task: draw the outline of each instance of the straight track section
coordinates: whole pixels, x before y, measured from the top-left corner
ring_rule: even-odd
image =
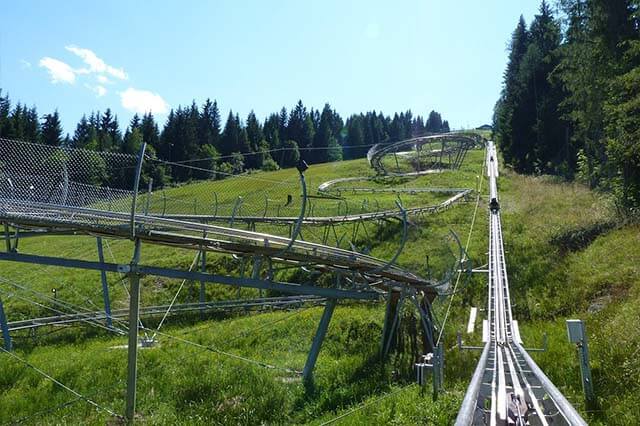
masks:
[[[535,363],[522,346],[517,321],[513,319],[504,251],[497,181],[499,177],[496,148],[490,141],[487,148],[487,172],[489,179],[489,272],[487,310],[488,315],[487,322],[489,331],[482,355],[471,382],[456,421],[456,425],[577,425],[587,425],[572,406]]]

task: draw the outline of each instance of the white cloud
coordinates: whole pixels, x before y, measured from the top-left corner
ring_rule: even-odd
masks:
[[[104,84],[110,84],[112,83],[111,80],[107,79],[109,78],[103,75],[98,75],[96,78],[99,83]]]
[[[135,89],[131,87],[120,93],[121,103],[123,107],[133,112],[144,113],[151,111],[157,114],[163,114],[167,112],[169,108],[169,106],[159,94],[144,90]]]
[[[20,59],[21,68],[23,69],[27,69],[31,68],[32,64],[24,59]]]
[[[56,59],[48,57],[43,57],[39,62],[39,66],[46,68],[50,76],[52,83],[56,83],[60,82],[72,84],[75,82],[75,73],[72,67],[65,63]]]
[[[75,71],[79,74],[87,74],[92,72],[111,75],[113,77],[123,80],[129,79],[123,68],[116,68],[107,64],[92,51],[93,50],[78,47],[73,45],[64,47],[69,51],[80,57],[89,68],[82,68]]]
[[[99,98],[107,94],[107,89],[103,86],[99,85],[93,86],[90,85],[85,83],[84,86],[96,94],[96,97]]]

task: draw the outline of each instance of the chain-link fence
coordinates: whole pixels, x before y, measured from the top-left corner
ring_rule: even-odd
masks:
[[[137,160],[135,156],[118,153],[93,151],[37,144],[0,138],[0,215],[11,217],[28,217],[32,219],[52,219],[63,222],[75,221],[74,214],[67,208],[119,212],[130,212],[133,196],[132,183],[134,179]],[[86,215],[83,220],[91,220]]]

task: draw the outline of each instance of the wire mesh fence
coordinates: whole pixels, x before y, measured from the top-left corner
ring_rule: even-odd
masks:
[[[375,272],[390,265],[367,255],[366,243],[378,232],[368,227],[351,224],[374,219],[374,226],[390,226],[380,220],[395,217],[404,220],[407,211],[438,211],[460,192],[420,187],[416,180],[420,175],[407,177],[375,177],[371,168],[363,163],[353,170],[343,167],[341,162],[315,165],[309,180],[295,168],[266,172],[221,169],[216,161],[209,159],[179,163],[158,159],[154,153],[135,155],[57,147],[0,139],[0,217],[19,218],[15,223],[37,226],[42,224],[67,226],[89,232],[101,232],[101,227],[109,227],[109,235],[128,238],[136,232],[143,233],[147,239],[188,248],[206,247],[210,249],[252,256],[256,253],[280,257],[284,251],[296,252],[288,256],[299,262],[308,259],[332,265],[349,265],[364,261]],[[391,153],[408,152],[407,158],[431,150],[431,158],[442,157],[449,148],[458,156],[471,145],[468,139],[450,137],[442,140],[407,141],[374,153],[370,160],[372,166]],[[341,173],[354,174],[349,179],[325,185],[336,173],[332,167],[341,167]],[[186,176],[190,180],[173,184],[167,176]],[[138,192],[135,183],[138,172],[141,178]]]
[[[109,152],[100,152],[64,147],[44,145],[5,139],[0,139],[0,215],[15,217],[23,216],[35,219],[53,219],[63,222],[74,221],[73,215],[64,209],[68,207],[124,212],[130,211],[133,193],[131,182],[136,169],[136,156]]]
[[[356,185],[334,185],[331,191],[321,191],[305,183],[295,169],[287,169],[268,174],[252,171],[239,174],[219,169],[214,161],[206,159],[197,162],[174,163],[147,156],[142,163],[139,195],[133,192],[138,159],[133,155],[111,152],[100,152],[64,147],[57,147],[4,139],[0,139],[0,200],[4,214],[51,218],[62,221],[81,219],[76,210],[71,218],[63,209],[68,207],[119,213],[131,212],[134,195],[138,195],[135,210],[140,214],[168,217],[202,217],[235,226],[259,219],[287,219],[289,223],[303,218],[336,217],[397,210],[398,194],[403,193],[408,207],[433,204],[445,200],[441,191],[401,188],[396,181],[379,182],[367,178]],[[445,147],[449,139],[436,142],[441,145],[441,150],[425,149],[433,144],[427,142],[398,144],[390,152],[388,148],[372,153],[371,164],[386,164],[391,157],[397,163],[398,154],[404,158],[404,168],[396,167],[397,171],[408,172],[413,158],[427,150],[429,161],[418,160],[419,169],[436,163],[435,157],[442,159],[446,149],[458,156],[467,145],[460,143]],[[172,176],[190,176],[192,180],[171,186],[163,175],[169,171]],[[123,222],[122,218],[93,216],[104,223]],[[90,220],[91,214],[84,214],[82,221]],[[361,196],[365,191],[377,196]]]

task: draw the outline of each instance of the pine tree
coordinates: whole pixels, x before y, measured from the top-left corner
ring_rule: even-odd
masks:
[[[38,114],[35,106],[26,111],[25,124],[24,132],[25,132],[24,136],[25,140],[31,142],[36,143],[40,143],[40,123],[38,118]]]
[[[23,108],[19,101],[14,108],[9,118],[10,122],[10,128],[9,137],[20,140],[25,140],[24,132],[25,126],[26,106],[23,110]]]
[[[176,117],[175,110],[172,108],[169,112],[168,116],[160,136],[160,140],[158,152],[159,157],[165,160],[172,162],[174,161],[173,150],[174,152],[174,141],[177,137],[176,132]]]
[[[442,119],[441,114],[434,110],[432,110],[429,115],[425,124],[425,128],[427,132],[432,133],[439,133],[443,131],[443,123]]]
[[[274,150],[280,148],[281,142],[279,132],[279,115],[274,113],[268,116],[264,123],[263,130],[264,138],[268,144],[270,150]]]
[[[262,167],[264,159],[261,147],[261,144],[264,139],[262,127],[253,111],[251,111],[247,118],[246,127],[246,131],[250,154],[246,155],[246,164],[248,168],[257,169],[263,168]]]
[[[9,129],[10,125],[9,118],[11,107],[10,101],[8,95],[2,96],[2,90],[0,87],[0,137],[8,137]]]
[[[123,139],[122,150],[123,153],[132,155],[136,155],[139,151],[143,143],[143,138],[141,130],[139,126],[135,127],[130,127],[125,131],[125,135]]]
[[[239,145],[240,133],[239,123],[236,120],[234,115],[232,111],[230,111],[222,134],[222,140],[220,153],[224,156],[228,156],[236,150]]]
[[[122,140],[122,136],[119,127],[117,117],[114,117],[109,107],[99,119],[100,122],[98,130],[98,145],[97,149],[101,151],[106,151],[119,150]]]
[[[278,127],[279,137],[280,141],[285,141],[289,138],[287,133],[288,119],[288,114],[286,108],[283,106],[279,113],[278,120]]]
[[[313,156],[311,160],[312,163],[323,163],[328,161],[329,155],[329,147],[332,141],[337,145],[337,141],[332,133],[331,127],[333,116],[333,112],[328,102],[324,107],[320,116],[319,120],[317,133],[315,134],[313,147],[316,148],[313,152]]]
[[[92,134],[90,122],[87,120],[86,115],[83,115],[76,127],[72,141],[73,147],[78,148],[86,148],[90,143],[92,139]]]
[[[305,124],[308,114],[301,100],[299,100],[295,107],[292,109],[287,122],[286,134],[288,139],[293,140],[297,143],[300,148],[307,148],[305,137]]]
[[[536,119],[533,127],[536,137],[534,152],[531,159],[534,171],[548,173],[556,173],[562,169],[565,174],[568,167],[567,162],[566,137],[566,124],[560,119],[559,106],[564,97],[563,89],[560,84],[555,84],[549,77],[559,63],[559,58],[557,52],[561,40],[560,25],[555,19],[548,4],[543,0],[540,9],[540,13],[536,15],[530,29],[531,43],[523,60],[522,73],[526,76],[526,66],[530,67],[535,105]]]
[[[524,19],[521,15],[517,26],[512,35],[508,64],[504,76],[503,91],[495,109],[493,126],[497,141],[507,163],[513,164],[517,161],[521,161],[522,154],[516,151],[513,140],[523,136],[522,129],[527,127],[527,124],[521,124],[520,120],[526,120],[531,112],[522,108],[528,104],[523,98],[524,89],[519,74],[521,64],[530,44],[529,35]]]
[[[151,112],[148,112],[143,116],[141,124],[141,129],[142,135],[144,142],[153,147],[157,150],[159,147],[159,142],[160,138],[159,131],[158,127]]]
[[[198,137],[200,146],[207,145],[218,149],[220,145],[220,116],[216,100],[212,103],[210,99],[207,99],[203,106],[198,122]]]
[[[129,126],[129,130],[132,131],[141,127],[141,120],[138,114],[136,112],[130,121]]]
[[[347,122],[347,135],[344,147],[343,154],[345,160],[360,158],[363,151],[362,146],[365,145],[363,127],[363,120],[362,116],[354,115]]]
[[[235,119],[236,124],[236,128],[239,129],[239,135],[237,145],[234,149],[234,152],[238,153],[243,154],[251,152],[251,146],[250,148],[247,132],[245,127],[243,126],[238,114],[236,114]]]
[[[42,130],[42,142],[47,145],[54,146],[60,146],[63,140],[62,135],[62,129],[57,109],[53,114],[47,114],[43,117]]]
[[[406,139],[406,132],[404,127],[404,123],[399,114],[395,113],[391,122],[389,129],[389,134],[390,142],[395,142],[400,141]]]

